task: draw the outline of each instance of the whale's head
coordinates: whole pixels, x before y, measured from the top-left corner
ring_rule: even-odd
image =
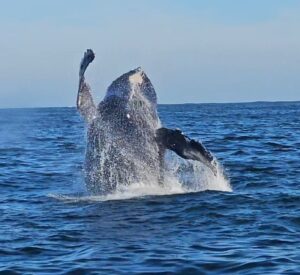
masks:
[[[156,108],[157,102],[157,98],[155,90],[150,80],[144,71],[139,67],[126,73],[122,75],[112,82],[112,84],[108,87],[106,95],[105,100],[111,97],[118,97],[128,102],[132,103],[141,104],[145,103],[150,105]]]

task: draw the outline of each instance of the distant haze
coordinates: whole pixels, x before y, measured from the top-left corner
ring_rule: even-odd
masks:
[[[77,92],[79,62],[86,48],[93,48],[97,57],[87,70],[87,80],[91,85],[97,103],[103,97],[108,86],[119,75],[140,65],[147,73],[156,89],[160,103],[179,103],[266,101],[300,100],[300,1],[294,0],[241,0],[206,1],[196,0],[182,1],[162,0],[140,1],[130,0],[90,1],[68,0],[63,1],[51,0],[11,0],[1,2],[0,19],[1,42],[0,47],[0,108],[11,107],[74,106]]]

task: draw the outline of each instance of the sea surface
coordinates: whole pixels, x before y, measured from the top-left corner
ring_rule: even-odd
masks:
[[[228,180],[211,189],[197,192],[178,192],[176,188],[165,193],[152,190],[144,185],[136,186],[125,194],[120,193],[110,197],[90,196],[85,192],[82,169],[85,150],[85,126],[75,108],[0,109],[0,274],[223,274],[300,274],[300,102],[280,102],[276,103],[258,102],[256,103],[159,105],[159,114],[165,126],[182,129],[188,136],[202,141],[205,146],[211,150],[222,164]]]

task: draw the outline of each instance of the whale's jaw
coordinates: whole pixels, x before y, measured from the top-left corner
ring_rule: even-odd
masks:
[[[142,69],[140,68],[142,67],[138,67],[138,68],[134,70],[136,72],[132,74],[129,76],[129,81],[131,84],[132,85],[143,85],[141,84],[145,81],[144,80],[145,75]]]
[[[139,102],[141,99],[156,108],[157,102],[157,98],[156,93],[152,84],[150,80],[146,74],[141,67],[139,67],[126,73],[117,78],[108,88],[104,100],[106,100],[113,96],[114,97],[118,97],[128,102],[138,98]]]

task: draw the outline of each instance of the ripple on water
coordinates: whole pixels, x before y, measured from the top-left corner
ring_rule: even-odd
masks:
[[[84,189],[82,167],[85,147],[83,122],[73,108],[53,108],[13,110],[0,110],[0,181],[1,191],[0,214],[0,274],[111,274],[154,273],[205,274],[209,273],[228,274],[299,274],[300,221],[299,188],[300,168],[299,164],[300,116],[300,102],[285,103],[165,105],[159,107],[160,117],[167,127],[180,128],[194,139],[200,139],[216,156],[224,166],[234,192],[222,192],[230,190],[224,181],[202,180],[195,182],[194,189],[186,189],[171,180],[165,189],[149,184],[139,184],[121,190],[109,196],[88,196]]]

